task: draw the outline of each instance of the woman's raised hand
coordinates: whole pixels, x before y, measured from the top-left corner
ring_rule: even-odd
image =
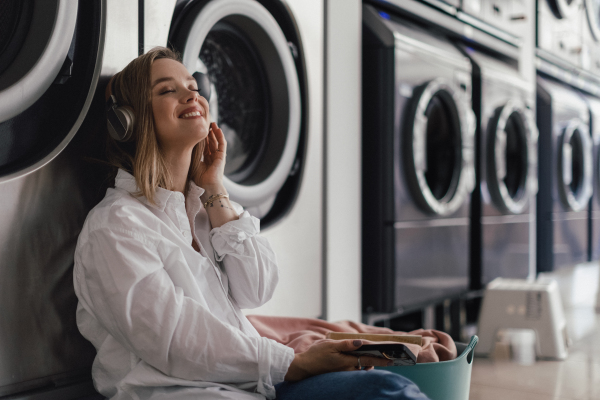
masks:
[[[194,182],[205,190],[200,198],[208,214],[212,228],[217,228],[228,222],[238,219],[238,215],[228,198],[218,198],[218,205],[215,200],[207,207],[208,202],[212,197],[219,194],[226,195],[226,190],[223,184],[224,169],[226,161],[226,152],[227,144],[222,131],[215,123],[211,123],[208,136],[207,136],[203,155],[204,159],[199,169],[194,178]]]
[[[306,352],[296,354],[291,364],[285,377],[285,381],[298,381],[316,375],[329,372],[348,371],[356,370],[358,366],[358,357],[342,353],[357,350],[362,344],[362,340],[325,340],[312,345]],[[390,361],[375,357],[361,356],[359,364],[367,369],[371,369],[375,366],[388,366]]]
[[[194,180],[197,185],[210,192],[213,188],[219,191],[223,186],[223,181],[224,169],[226,161],[226,155],[227,143],[221,129],[213,122],[210,126],[204,149],[204,160]]]

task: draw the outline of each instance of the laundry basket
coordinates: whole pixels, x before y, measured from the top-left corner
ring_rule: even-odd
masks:
[[[456,343],[458,355],[456,359],[449,361],[417,364],[413,366],[383,367],[376,368],[383,369],[399,374],[413,381],[420,389],[424,393],[432,400],[468,400],[469,396],[472,365],[474,353],[474,349],[478,341],[478,337],[474,335],[468,344],[462,343]]]

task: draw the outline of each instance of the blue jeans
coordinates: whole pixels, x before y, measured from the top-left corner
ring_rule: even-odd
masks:
[[[298,382],[283,382],[275,386],[277,400],[381,400],[387,399],[400,400],[430,400],[418,388],[413,382],[406,378],[397,374],[382,370],[360,371],[352,371],[336,372],[323,374],[311,377]]]

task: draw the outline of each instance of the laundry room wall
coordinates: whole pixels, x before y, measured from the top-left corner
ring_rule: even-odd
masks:
[[[530,56],[535,53],[535,32],[536,24],[527,20],[527,17],[535,19],[536,5],[534,1],[523,1],[522,4],[525,19],[521,21],[523,25],[519,27],[519,31],[523,40],[520,52],[520,58],[519,71],[524,80],[530,83],[532,89],[535,89],[535,78],[536,74],[535,57]],[[520,15],[516,15],[515,18],[521,17]]]
[[[177,0],[162,0],[160,1],[146,1],[144,5],[144,52],[145,52],[156,46],[167,46],[168,36],[171,22],[171,18],[166,18],[164,17],[172,15]]]
[[[125,40],[125,38],[138,38],[138,2],[134,0],[108,0],[107,5],[106,28],[107,33],[105,41],[105,47],[106,51],[103,57],[103,68],[101,74],[102,77],[109,78],[113,75],[121,70],[138,55],[138,49],[137,40]]]
[[[327,320],[351,319],[359,321],[361,317],[361,136],[361,36],[362,16],[360,0],[327,0],[325,9],[326,27],[325,63],[326,67],[324,142],[325,155],[324,200],[324,316]]]
[[[305,54],[309,96],[308,107],[308,136],[303,176],[297,199],[291,211],[286,215],[284,220],[263,231],[262,235],[268,238],[276,253],[280,272],[280,281],[272,299],[262,307],[247,311],[251,314],[274,315],[317,318],[322,315],[323,300],[322,295],[322,261],[323,238],[320,227],[322,223],[323,173],[323,27],[323,0],[286,0],[298,26]]]

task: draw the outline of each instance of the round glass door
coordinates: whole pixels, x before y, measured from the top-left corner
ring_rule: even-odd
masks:
[[[537,179],[536,175],[537,165],[536,149],[537,133],[533,119],[524,105],[519,102],[512,101],[498,108],[488,127],[486,157],[487,184],[494,204],[505,214],[519,214],[523,212],[528,202],[529,197],[537,188]]]
[[[592,163],[592,147],[587,126],[580,121],[571,121],[564,130],[559,143],[558,153],[559,157],[558,162],[558,187],[560,196],[566,207],[573,211],[580,211],[586,208],[589,200],[592,194],[592,182],[593,178]]]
[[[244,184],[253,179],[258,180],[256,171],[263,157],[268,140],[270,120],[271,121],[268,87],[264,65],[255,46],[245,38],[244,33],[232,25],[225,22],[219,22],[209,32],[202,46],[199,57],[200,67],[208,73],[213,87],[210,106],[212,119],[217,121],[225,136],[228,143],[228,151],[225,175],[234,182]]]
[[[550,7],[552,11],[556,18],[561,19],[566,19],[574,15],[578,10],[581,4],[581,0],[547,0]]]
[[[302,116],[300,84],[294,58],[284,34],[272,15],[259,2],[243,0],[212,0],[205,4],[196,3],[195,8],[188,10],[178,31],[173,34],[172,41],[182,53],[183,62],[190,72],[200,71],[208,74],[212,85],[210,104],[211,118],[219,124],[228,142],[228,155],[225,184],[231,198],[248,208],[252,208],[255,215],[262,218],[271,209],[277,195],[297,165],[297,154],[301,138],[300,133]]]
[[[461,206],[472,189],[474,184],[473,165],[473,114],[462,102],[452,84],[442,79],[436,79],[416,90],[412,110],[408,119],[408,128],[403,136],[404,159],[407,178],[414,200],[426,212],[439,215],[450,215]]]
[[[585,0],[585,5],[587,18],[591,33],[596,42],[600,42],[600,0]]]

